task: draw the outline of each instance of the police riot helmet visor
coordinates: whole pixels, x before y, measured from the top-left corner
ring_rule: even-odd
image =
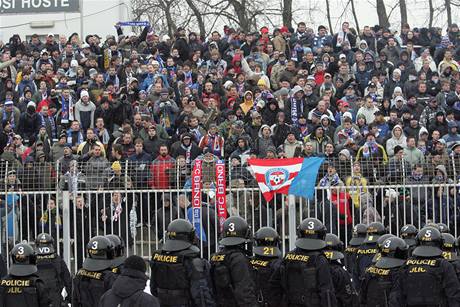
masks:
[[[337,260],[344,259],[344,254],[342,252],[335,250],[325,250],[324,253],[327,259],[330,260]]]
[[[88,257],[84,260],[82,267],[86,270],[91,271],[100,271],[108,269],[112,267],[113,265],[113,259],[95,259]]]
[[[365,238],[366,237],[354,237],[350,240],[349,245],[354,246],[360,246],[363,242]]]
[[[412,255],[419,257],[437,257],[442,255],[442,250],[438,247],[434,246],[420,245],[422,246],[418,246],[413,250]]]
[[[282,253],[281,253],[280,249],[276,246],[257,246],[253,248],[254,254],[258,256],[265,257],[277,258],[281,256]]]
[[[112,267],[118,267],[122,265],[126,259],[126,256],[119,256],[121,257],[116,257],[116,258],[112,260]]]
[[[20,276],[20,277],[24,276],[28,276],[37,272],[37,266],[32,264],[16,264],[12,263],[10,267],[9,274],[15,276]]]
[[[415,238],[403,238],[403,239],[409,247],[412,247],[416,245],[416,241]]]
[[[222,238],[219,242],[220,245],[227,246],[234,246],[243,244],[247,242],[248,241],[246,238],[238,237],[224,237],[226,238]]]
[[[166,239],[165,243],[163,245],[162,249],[163,251],[172,252],[184,250],[188,248],[193,244],[187,241],[179,240]]]
[[[298,238],[295,243],[296,247],[306,250],[320,250],[325,248],[326,247],[326,243],[324,240],[318,239],[302,238]]]
[[[380,258],[376,263],[376,267],[384,269],[387,269],[394,268],[402,266],[405,262],[407,260],[390,257],[380,257]]]

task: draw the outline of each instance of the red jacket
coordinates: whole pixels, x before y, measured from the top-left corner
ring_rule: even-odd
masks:
[[[169,174],[168,170],[175,167],[175,160],[171,156],[167,155],[166,157],[159,156],[154,160],[150,166],[151,176],[148,183],[151,188],[158,189],[166,189],[170,188],[169,178]]]
[[[339,223],[342,225],[346,224],[347,225],[351,225],[353,220],[352,217],[350,199],[351,199],[349,194],[345,192],[340,191],[338,194],[332,193],[331,196],[331,202],[336,206],[339,216]]]

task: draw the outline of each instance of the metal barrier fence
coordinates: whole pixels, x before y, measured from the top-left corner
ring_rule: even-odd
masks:
[[[51,191],[57,188],[63,189],[66,181],[70,182],[70,190],[144,190],[151,189],[160,190],[190,188],[190,180],[193,163],[189,163],[182,157],[151,161],[127,161],[119,163],[113,163],[102,157],[93,157],[86,161],[80,161],[73,157],[68,157],[55,163],[47,162],[26,162],[22,164],[17,161],[0,160],[0,178],[5,184],[4,190],[39,191]],[[322,186],[328,186],[330,177],[335,176],[340,183],[350,186],[357,182],[367,185],[393,185],[454,183],[460,181],[460,157],[436,155],[432,157],[428,155],[423,163],[419,162],[411,164],[407,159],[386,159],[369,157],[357,159],[341,157],[326,158],[319,171],[317,181]],[[230,159],[226,166],[227,188],[237,187],[244,188],[257,187],[256,181],[244,160]],[[216,159],[204,157],[202,165],[202,180],[205,187],[215,185],[215,179]]]
[[[33,243],[35,236],[42,232],[48,232],[54,237],[58,253],[62,255],[74,273],[84,261],[86,243],[92,236],[112,233],[120,235],[126,243],[126,251],[128,255],[135,254],[140,255],[147,259],[151,257],[153,251],[160,248],[167,225],[172,220],[179,217],[193,220],[190,203],[191,190],[183,189],[153,190],[74,191],[71,193],[59,191],[24,192],[10,189],[0,195],[0,243],[2,255],[7,255],[15,242],[26,240]],[[456,237],[459,233],[458,212],[460,208],[460,185],[446,184],[378,186],[347,186],[343,185],[316,188],[314,199],[310,200],[284,195],[277,195],[270,203],[266,202],[257,188],[246,188],[230,187],[227,191],[227,211],[229,216],[238,215],[246,219],[253,233],[263,226],[273,226],[280,235],[283,253],[292,248],[295,241],[296,228],[305,217],[316,217],[323,221],[330,232],[337,234],[346,244],[350,239],[354,224],[382,221],[392,234],[398,235],[403,224],[411,223],[420,228],[429,221],[446,223]],[[200,219],[201,228],[197,229],[198,243],[204,257],[208,257],[217,250],[220,233],[219,224],[215,207],[215,194],[212,189],[203,188]]]

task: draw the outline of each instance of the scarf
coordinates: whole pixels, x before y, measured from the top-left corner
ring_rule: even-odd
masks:
[[[13,130],[15,129],[15,123],[14,112],[14,108],[11,112],[8,119],[8,115],[5,109],[3,111],[3,122],[5,122],[9,121],[10,124]]]
[[[187,146],[189,147],[184,146],[184,144],[181,144],[181,148],[185,150],[185,153],[186,163],[189,164],[191,163],[191,151],[192,145]]]
[[[326,187],[333,186],[337,185],[339,181],[339,177],[338,174],[335,174],[331,176],[330,177],[327,173],[320,181],[320,186],[322,187]]]
[[[190,133],[194,134],[195,140],[198,144],[199,142],[200,141],[202,136],[203,136],[201,132],[199,131],[198,126],[197,128],[191,129],[190,128]]]
[[[72,98],[70,95],[68,102],[66,101],[62,95],[61,96],[61,123],[67,124],[69,121],[73,121],[74,120],[73,107],[73,103]]]
[[[364,148],[366,148],[369,150],[363,150],[363,157],[367,158],[377,153],[378,153],[378,146],[376,142],[366,142],[364,146]]]
[[[74,145],[77,145],[82,143],[83,141],[83,136],[81,132],[80,131],[76,131],[77,133],[77,140],[74,144],[73,139],[73,135],[72,135],[74,131],[70,129],[67,132],[67,143]]]
[[[41,122],[41,126],[45,127],[48,131],[48,127],[52,128],[51,129],[51,133],[50,137],[53,139],[56,138],[56,126],[54,120],[51,120],[50,116],[44,117],[43,114],[39,113],[40,120]]]
[[[297,100],[293,97],[291,99],[291,119],[293,124],[297,124],[298,120],[298,119]],[[301,99],[300,101],[300,111],[302,115],[304,111],[303,108],[303,104]]]
[[[221,156],[220,139],[218,135],[212,135],[208,133],[206,143],[206,147],[207,147],[211,150],[213,154],[219,157]]]
[[[56,214],[57,209],[53,209],[51,210],[47,210],[45,211],[40,219],[41,223],[44,224],[48,224],[50,219],[50,217],[49,219],[50,213],[55,216],[55,225],[61,226],[62,224],[61,218],[60,216]]]
[[[115,206],[113,203],[111,207],[113,214],[111,220],[117,223],[123,210],[121,204],[121,203]]]
[[[192,76],[192,72],[190,71],[188,72],[184,72],[184,83],[187,85],[191,85],[193,83]]]

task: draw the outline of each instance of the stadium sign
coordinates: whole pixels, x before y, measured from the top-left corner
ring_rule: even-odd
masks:
[[[19,14],[45,13],[68,12],[79,12],[79,0],[0,0],[0,14]]]

